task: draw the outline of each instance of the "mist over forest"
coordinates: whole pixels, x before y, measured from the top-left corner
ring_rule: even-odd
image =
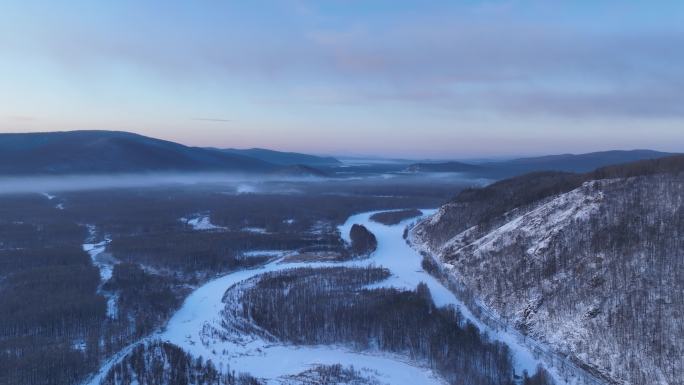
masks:
[[[0,385],[684,385],[684,1],[392,0],[163,1],[1,0],[0,5]]]

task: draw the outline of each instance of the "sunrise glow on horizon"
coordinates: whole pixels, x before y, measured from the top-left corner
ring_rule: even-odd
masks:
[[[322,154],[419,158],[466,158],[644,148],[676,152],[684,150],[684,2],[678,1],[374,1],[145,1],[52,1],[2,1],[0,16],[0,133],[90,129],[123,130],[197,146],[246,148],[257,147]]]

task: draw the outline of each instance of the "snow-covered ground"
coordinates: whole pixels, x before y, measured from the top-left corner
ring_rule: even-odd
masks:
[[[246,258],[257,257],[283,257],[294,253],[292,251],[282,250],[251,250],[242,253],[241,256]]]
[[[415,289],[419,282],[426,283],[432,294],[436,306],[455,305],[466,319],[473,323],[482,331],[486,331],[490,338],[506,343],[511,349],[513,355],[515,371],[520,374],[524,369],[533,374],[541,361],[537,360],[530,350],[515,336],[505,332],[492,330],[477,319],[459,299],[438,280],[423,270],[421,265],[422,257],[419,253],[408,245],[403,238],[403,231],[407,224],[422,218],[412,218],[393,226],[386,226],[369,219],[375,212],[359,214],[351,217],[339,228],[344,240],[350,243],[349,232],[354,223],[362,224],[375,235],[378,242],[378,247],[370,260],[376,264],[387,268],[392,272],[392,277],[374,286],[391,286],[399,288]],[[423,217],[435,214],[437,210],[422,210]]]
[[[190,226],[195,230],[201,231],[204,230],[214,230],[225,229],[222,227],[216,225],[212,223],[208,214],[198,214],[188,218],[180,218],[179,220],[184,223]]]
[[[531,240],[527,243],[534,245],[526,252],[532,256],[543,252],[548,246],[551,240],[571,223],[578,220],[585,221],[598,210],[604,194],[599,190],[591,187],[597,182],[585,182],[583,186],[567,193],[561,194],[535,208],[516,217],[476,239],[472,239],[471,231],[464,231],[445,243],[441,250],[436,251],[441,253],[447,250],[455,254],[459,252],[461,248],[471,248],[472,252],[478,255],[516,243],[520,236]]]
[[[354,352],[343,347],[327,346],[298,346],[274,344],[253,336],[245,339],[232,337],[229,341],[222,341],[211,333],[223,331],[223,311],[226,305],[222,300],[227,288],[263,273],[299,267],[320,267],[340,265],[332,263],[281,263],[277,261],[258,269],[241,271],[222,277],[203,286],[189,296],[182,307],[170,320],[165,330],[158,337],[181,347],[193,355],[210,359],[216,364],[230,365],[231,370],[250,373],[254,376],[276,383],[285,376],[294,375],[321,364],[327,365],[332,364],[352,365],[357,368],[367,368],[379,373],[379,380],[388,384],[411,385],[418,383],[430,385],[443,383],[430,370],[422,368],[399,357],[390,354]],[[364,265],[368,262],[351,262],[344,265]]]
[[[490,330],[473,316],[454,295],[436,279],[425,272],[421,266],[422,256],[408,245],[403,238],[403,230],[415,217],[392,227],[371,221],[370,217],[375,211],[351,216],[339,229],[344,239],[349,242],[349,229],[354,223],[362,224],[375,234],[379,246],[369,259],[336,263],[308,262],[284,263],[278,260],[258,268],[233,272],[204,284],[188,296],[182,306],[172,317],[162,330],[131,345],[104,364],[97,376],[91,379],[87,384],[97,385],[110,368],[137,344],[157,338],[176,344],[193,355],[210,359],[217,365],[228,365],[237,372],[248,372],[254,376],[275,383],[286,376],[298,374],[318,364],[332,364],[353,365],[357,368],[367,368],[378,373],[378,381],[390,384],[443,384],[442,380],[430,370],[396,355],[379,352],[358,352],[335,346],[298,346],[275,344],[253,336],[245,339],[233,338],[223,341],[214,334],[226,330],[223,321],[226,304],[223,299],[226,289],[263,273],[299,267],[356,266],[381,265],[391,271],[392,277],[374,286],[405,288],[413,290],[421,281],[427,284],[437,306],[456,305],[464,316],[492,337],[508,344],[513,354],[516,372],[520,373],[524,370],[533,373],[540,362],[516,337],[503,332]],[[432,214],[435,210],[423,210],[424,215]]]
[[[41,194],[50,201],[52,201],[58,197],[49,193],[45,192]],[[62,203],[57,203],[55,206],[55,208],[59,210],[63,210],[64,208],[64,204]]]
[[[241,229],[241,231],[246,232],[261,234],[266,234],[268,233],[266,229],[261,227],[245,227]]]
[[[112,263],[101,258],[101,254],[105,251],[106,247],[111,241],[108,237],[98,243],[84,243],[82,246],[83,250],[89,254],[94,264],[100,271],[102,282],[105,282],[111,278],[113,266]],[[89,233],[89,237],[87,242],[94,242],[96,234],[95,226],[91,225],[87,225]]]
[[[105,254],[106,247],[111,241],[111,239],[105,237],[105,239],[99,242],[95,243],[96,230],[94,225],[87,225],[89,236],[87,241],[82,246],[83,250],[89,254],[94,264],[99,270],[102,284],[108,281],[112,276],[114,261],[112,257]],[[107,301],[107,315],[111,318],[116,318],[117,312],[117,307],[116,303],[117,299],[117,295],[105,294]]]

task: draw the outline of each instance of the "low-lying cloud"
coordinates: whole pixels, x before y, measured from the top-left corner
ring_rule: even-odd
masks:
[[[91,190],[121,188],[136,188],[176,185],[221,184],[229,188],[234,189],[235,193],[250,193],[257,192],[256,185],[269,182],[310,182],[326,180],[321,178],[310,177],[255,176],[238,174],[208,173],[144,173],[138,174],[77,175],[49,176],[12,176],[0,177],[0,194],[43,193],[53,193],[67,191]]]

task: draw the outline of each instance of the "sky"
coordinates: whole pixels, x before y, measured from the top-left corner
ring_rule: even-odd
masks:
[[[0,133],[88,129],[124,130],[198,146],[233,147],[259,147],[324,154],[424,158],[465,158],[643,148],[684,152],[684,1],[589,0],[411,1],[394,0],[260,1],[179,0],[55,1],[5,0],[0,1]]]

